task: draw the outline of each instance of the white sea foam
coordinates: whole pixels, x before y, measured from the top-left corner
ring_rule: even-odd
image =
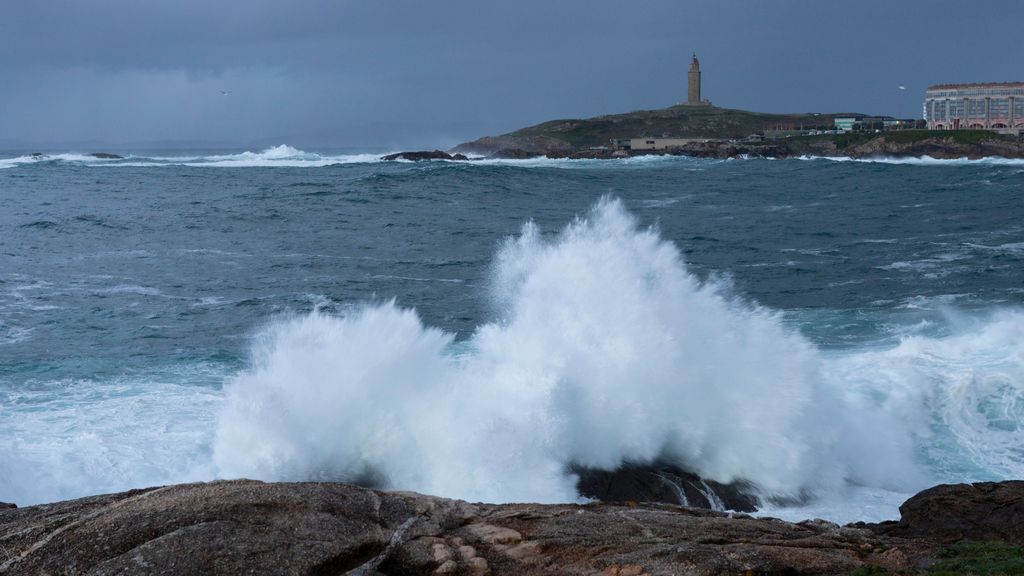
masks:
[[[213,476],[208,454],[211,428],[222,397],[217,389],[126,377],[108,381],[65,381],[0,391],[0,498],[25,505],[169,483],[208,479]],[[203,375],[190,371],[174,379],[195,380]]]
[[[377,154],[338,155],[334,156],[303,151],[287,145],[280,145],[257,152],[243,152],[238,154],[216,155],[186,160],[178,160],[171,158],[162,159],[164,163],[173,165],[178,164],[197,167],[320,167],[338,164],[363,163],[381,162],[381,156]]]
[[[389,486],[486,501],[570,501],[577,498],[567,464],[613,468],[624,462],[668,458],[704,476],[724,482],[746,478],[771,495],[837,490],[849,480],[897,490],[921,486],[923,476],[913,463],[914,433],[869,395],[849,396],[826,377],[820,353],[803,338],[785,329],[776,313],[733,298],[715,284],[701,284],[687,271],[676,248],[650,230],[640,230],[617,201],[604,201],[586,218],[574,222],[554,242],[545,242],[532,224],[503,247],[495,264],[492,295],[498,319],[479,328],[467,347],[472,352],[454,358],[446,352],[453,337],[422,325],[415,313],[385,302],[342,317],[316,313],[272,325],[260,338],[253,368],[230,382],[214,445],[214,461],[222,475],[274,479],[379,477]]]
[[[109,164],[117,160],[114,159],[98,158],[92,155],[77,153],[63,153],[59,154],[37,156],[29,155],[25,155],[13,158],[0,159],[0,169],[5,168],[10,168],[23,165],[60,161],[63,162]]]
[[[0,321],[0,345],[7,344],[15,344],[30,339],[34,328],[28,327],[12,326]]]
[[[606,166],[610,168],[619,168],[632,166],[643,167],[665,163],[691,163],[704,165],[721,163],[725,160],[717,160],[699,159],[687,156],[665,155],[645,155],[622,158],[606,159],[572,158],[549,158],[542,156],[532,158],[512,159],[490,158],[483,157],[462,161],[452,161],[462,164],[486,166],[511,166],[527,168],[583,168],[592,169],[596,167]]]
[[[959,323],[955,335],[944,338],[931,338],[919,335],[907,337],[893,349],[852,354],[835,361],[827,374],[849,390],[858,391],[885,390],[887,409],[904,414],[903,420],[913,428],[933,475],[943,481],[1013,478],[1024,476],[1024,312],[1003,310],[984,322],[964,317],[954,319],[954,324]]]
[[[88,154],[68,153],[39,156],[24,156],[7,159],[0,159],[0,168],[8,168],[28,164],[57,161],[92,166],[115,167],[151,167],[174,166],[213,167],[319,167],[341,164],[382,162],[380,154],[363,154],[329,155],[303,151],[283,144],[256,152],[248,151],[231,154],[160,156],[130,155],[123,159],[102,159]]]
[[[976,159],[963,158],[951,159],[939,159],[928,156],[910,157],[875,156],[863,158],[818,156],[809,155],[796,157],[801,160],[827,160],[837,162],[850,162],[924,166],[986,165],[1017,166],[1024,165],[1024,159],[1017,158],[987,157]]]
[[[567,463],[613,468],[622,462],[668,458],[713,480],[747,479],[768,495],[816,494],[806,506],[768,509],[766,513],[791,518],[818,516],[839,521],[894,518],[904,497],[933,482],[1020,478],[1024,467],[1024,312],[1004,309],[983,318],[951,318],[945,337],[924,336],[932,330],[910,330],[892,347],[825,352],[787,328],[777,313],[736,298],[721,284],[699,281],[688,272],[676,247],[660,239],[656,230],[640,229],[617,201],[605,201],[550,240],[531,224],[503,245],[494,263],[490,294],[494,315],[466,342],[422,323],[415,312],[385,301],[331,315],[323,310],[271,322],[254,342],[252,367],[230,378],[224,390],[167,383],[197,380],[192,375],[137,383],[129,379],[4,390],[0,403],[0,499],[26,504],[168,482],[242,476],[279,480],[372,478],[386,486],[477,500],[574,501],[577,497]]]

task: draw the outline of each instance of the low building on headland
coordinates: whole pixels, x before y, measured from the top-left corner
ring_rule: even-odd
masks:
[[[632,138],[613,141],[613,143],[618,149],[631,150],[649,150],[653,151],[662,150],[670,150],[684,147],[689,144],[696,142],[701,142],[707,140],[700,138]]]
[[[1024,81],[1003,83],[950,84],[940,84],[931,86],[926,90],[924,111],[928,129],[941,130],[975,129],[992,130],[1009,133],[1019,133],[1024,127]]]
[[[858,115],[854,116],[847,116],[835,117],[833,121],[836,130],[841,132],[862,131],[883,131],[922,128],[918,120],[910,119],[899,119],[888,116],[871,116]]]

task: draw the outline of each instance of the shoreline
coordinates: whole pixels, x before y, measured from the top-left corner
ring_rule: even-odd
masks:
[[[714,160],[829,160],[835,162],[880,162],[903,163],[916,161],[941,163],[946,162],[1024,161],[1024,156],[1012,157],[992,155],[984,156],[965,156],[897,155],[881,154],[852,156],[847,155],[795,154],[780,156],[765,155],[745,152],[722,156],[693,154],[679,151],[636,152],[624,155],[584,152],[570,154],[494,156],[467,156],[459,154],[429,158],[417,157],[422,154],[434,154],[440,151],[409,151],[394,153],[379,157],[381,161],[414,162],[433,161],[473,163],[500,160],[599,160],[623,161],[632,159],[654,157],[675,157]]]
[[[993,135],[960,135],[938,134],[928,131],[905,131],[875,134],[812,136],[762,142],[707,139],[659,150],[615,150],[608,148],[571,149],[557,148],[504,148],[496,150],[474,150],[470,144],[463,144],[447,152],[439,150],[399,152],[382,156],[381,160],[454,160],[467,161],[497,159],[525,160],[542,158],[551,159],[573,159],[612,160],[651,156],[680,156],[713,159],[748,158],[784,159],[801,159],[814,158],[867,160],[883,158],[896,159],[971,160],[993,159],[1024,160],[1024,139],[1000,138]]]
[[[0,509],[0,541],[6,554],[0,558],[0,574],[89,573],[233,574],[243,572],[305,574],[569,574],[631,575],[680,573],[839,574],[924,574],[955,559],[952,573],[972,573],[971,554],[1004,554],[1010,562],[1024,562],[1024,524],[1024,481],[939,485],[919,493],[902,504],[900,521],[839,525],[819,519],[797,522],[666,504],[635,502],[593,502],[585,504],[482,504],[399,491],[381,491],[333,482],[265,483],[248,479],[155,487],[22,508]]]

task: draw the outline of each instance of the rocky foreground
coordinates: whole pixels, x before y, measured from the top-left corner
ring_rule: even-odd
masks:
[[[0,574],[283,574],[306,575],[359,574],[514,574],[518,576],[548,574],[625,576],[647,574],[835,574],[926,573],[950,544],[967,539],[1024,545],[1024,482],[943,485],[924,491],[903,504],[900,522],[840,526],[817,519],[800,523],[663,504],[485,505],[401,492],[384,492],[338,483],[265,483],[241,480],[153,488],[17,509],[0,509]]]

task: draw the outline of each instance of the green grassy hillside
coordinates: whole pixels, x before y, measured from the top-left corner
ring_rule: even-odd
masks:
[[[728,139],[739,139],[765,130],[799,128],[808,129],[816,128],[832,129],[834,117],[850,114],[770,114],[706,106],[674,106],[665,109],[643,110],[620,114],[600,116],[587,119],[564,119],[545,122],[497,137],[484,138],[457,146],[457,151],[496,147],[529,149],[536,148],[539,142],[550,143],[555,140],[577,149],[608,145],[610,140],[643,137],[662,137]]]

